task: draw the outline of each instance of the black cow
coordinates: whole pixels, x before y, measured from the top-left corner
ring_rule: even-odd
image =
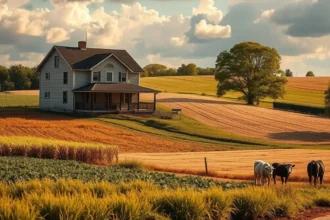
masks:
[[[272,165],[274,169],[273,174],[274,185],[275,183],[276,185],[276,176],[280,176],[282,181],[282,184],[286,184],[289,177],[292,171],[292,168],[296,166],[293,164],[285,164],[273,163]],[[284,179],[285,177],[285,181]]]
[[[307,166],[307,170],[309,179],[309,183],[312,184],[312,177],[314,177],[314,185],[316,188],[317,180],[319,177],[320,179],[320,184],[322,184],[323,178],[325,172],[325,168],[324,163],[320,160],[312,160]]]

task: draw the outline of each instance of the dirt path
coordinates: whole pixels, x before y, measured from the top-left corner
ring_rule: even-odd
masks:
[[[171,108],[181,108],[183,113],[204,123],[235,134],[281,142],[301,144],[330,144],[330,119],[313,116],[262,108],[251,106],[243,105],[239,103],[225,100],[202,96],[181,94],[163,93],[158,95],[158,102],[159,102]]]
[[[120,155],[120,160],[125,161],[136,160],[146,164],[153,165],[161,168],[192,171],[204,171],[204,157],[208,158],[207,159],[209,171],[219,173],[218,177],[245,179],[250,179],[253,175],[253,162],[260,159],[270,163],[279,162],[291,163],[296,165],[290,178],[292,180],[299,181],[306,180],[307,176],[306,169],[308,162],[314,159],[322,159],[326,165],[330,163],[330,151],[322,150],[255,150],[251,151],[245,150],[247,151],[232,151],[212,152],[160,153],[142,153],[126,154],[124,153]],[[325,180],[326,182],[330,182],[330,169],[326,169]]]

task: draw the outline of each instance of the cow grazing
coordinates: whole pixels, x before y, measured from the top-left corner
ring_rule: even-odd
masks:
[[[276,176],[280,176],[281,178],[282,184],[286,184],[289,177],[292,172],[292,168],[296,166],[293,164],[285,164],[273,163],[272,165],[274,169],[273,174],[274,185],[275,183],[276,185]]]
[[[325,168],[324,163],[320,160],[312,160],[307,166],[307,170],[309,179],[309,183],[312,184],[312,176],[314,179],[314,185],[316,188],[317,181],[319,177],[320,180],[320,184],[322,184],[323,178],[325,172]]]
[[[265,184],[265,179],[268,179],[268,186],[270,183],[270,181],[273,171],[274,168],[268,163],[261,160],[258,160],[254,162],[254,177],[255,185],[257,185],[257,180],[260,180],[260,184],[263,185]]]

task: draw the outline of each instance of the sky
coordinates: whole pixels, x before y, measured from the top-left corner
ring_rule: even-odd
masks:
[[[137,61],[142,67],[151,63],[159,63],[176,68],[182,64],[194,63],[202,67],[214,67],[216,58],[223,50],[230,50],[235,44],[246,41],[254,41],[277,49],[282,58],[281,69],[291,69],[295,76],[304,76],[310,69],[318,76],[330,76],[330,0],[0,0],[0,65],[9,66],[15,64],[37,66],[53,45],[77,46],[77,41],[84,40],[87,32],[87,47],[122,49],[126,49]]]

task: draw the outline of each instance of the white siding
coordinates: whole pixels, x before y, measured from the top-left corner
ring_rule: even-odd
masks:
[[[48,59],[44,64],[40,71],[40,109],[61,110],[59,111],[68,110],[73,110],[73,95],[72,91],[73,87],[73,75],[70,67],[58,52],[55,49]],[[59,64],[59,68],[54,68],[54,57],[59,55],[60,59]],[[68,72],[68,84],[63,84],[63,72]],[[68,99],[66,104],[63,103],[63,91],[68,91]],[[48,99],[45,98],[45,92],[50,91],[50,98]],[[46,80],[46,72],[50,72],[50,80]]]
[[[108,82],[107,79],[107,72],[112,72],[113,74],[112,78],[113,82],[119,82],[119,72],[126,73],[127,73],[128,80],[127,82],[132,84],[139,85],[139,74],[137,73],[131,73],[128,69],[127,67],[126,67],[119,61],[114,57],[110,57],[95,67],[92,71],[95,72],[101,72],[100,82],[104,82],[102,83]],[[109,67],[112,63],[113,67],[114,68]]]
[[[91,72],[89,71],[75,71],[75,82],[74,89],[79,88],[86,85],[91,83]]]

